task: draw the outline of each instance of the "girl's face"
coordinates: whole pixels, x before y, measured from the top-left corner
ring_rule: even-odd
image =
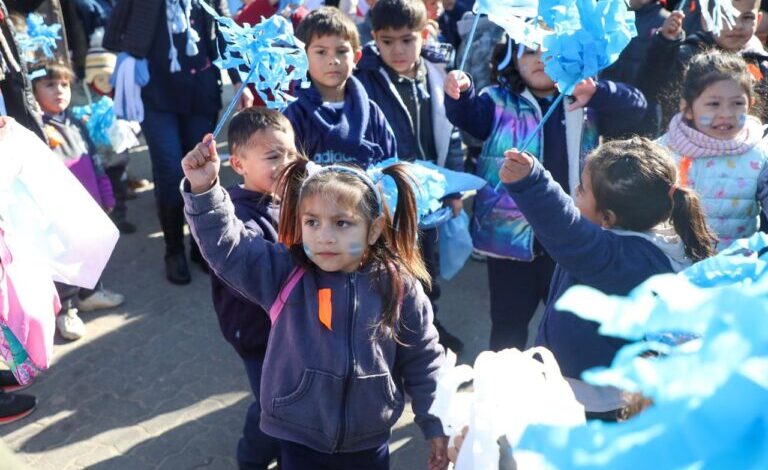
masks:
[[[548,96],[554,93],[555,89],[555,84],[549,76],[544,71],[545,64],[542,60],[542,53],[541,49],[535,51],[526,47],[521,57],[515,54],[515,62],[519,73],[526,85],[534,95],[541,97]]]
[[[62,78],[42,78],[34,83],[33,89],[35,97],[43,111],[50,115],[57,115],[65,111],[70,104],[71,94],[70,81]]]
[[[300,216],[303,247],[307,257],[321,269],[328,272],[342,271],[350,273],[359,269],[369,245],[373,245],[380,237],[382,224],[378,220],[371,225],[357,210],[327,196],[319,194],[303,198],[300,208]]]
[[[722,80],[709,85],[689,106],[684,101],[683,106],[684,117],[693,123],[695,129],[712,138],[723,140],[733,139],[744,127],[749,109],[749,98],[747,93],[738,82],[731,80]]]
[[[605,228],[611,228],[613,225],[610,219],[602,212],[597,209],[597,205],[592,188],[591,177],[586,165],[581,175],[581,184],[577,187],[576,196],[576,206],[584,217],[595,224]]]

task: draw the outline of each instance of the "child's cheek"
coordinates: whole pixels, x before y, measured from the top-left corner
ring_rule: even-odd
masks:
[[[303,244],[303,249],[306,255],[309,259],[312,259],[312,251],[308,244],[304,243]]]
[[[745,113],[741,113],[738,118],[739,126],[742,127],[746,124],[747,119],[747,115]]]
[[[347,249],[347,253],[351,256],[355,257],[362,256],[364,248],[362,243],[356,242],[352,242],[348,245]]]
[[[705,127],[709,127],[711,126],[713,121],[713,117],[709,115],[703,115],[698,117],[698,121],[699,125]]]

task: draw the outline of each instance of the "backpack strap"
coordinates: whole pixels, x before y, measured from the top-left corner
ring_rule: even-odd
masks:
[[[301,279],[305,273],[306,269],[302,266],[296,266],[290,273],[286,281],[279,292],[277,297],[269,311],[269,316],[273,326],[280,314],[281,314],[287,300],[296,285]]]

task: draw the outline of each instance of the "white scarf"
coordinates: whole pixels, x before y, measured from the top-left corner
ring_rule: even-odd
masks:
[[[192,0],[166,0],[166,6],[167,26],[169,37],[170,47],[169,51],[170,67],[170,71],[173,73],[181,71],[181,67],[178,58],[178,52],[174,44],[173,38],[173,34],[187,33],[186,55],[192,57],[198,54],[198,50],[197,43],[200,39],[198,34],[191,25],[190,21]]]

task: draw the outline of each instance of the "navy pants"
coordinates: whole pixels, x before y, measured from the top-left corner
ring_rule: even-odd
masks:
[[[280,470],[389,470],[389,454],[388,443],[377,448],[358,452],[330,454],[323,453],[302,445],[287,441],[280,441],[281,455]]]
[[[263,433],[259,426],[261,409],[260,404],[260,385],[262,373],[263,359],[243,359],[245,368],[255,399],[248,409],[241,439],[238,444],[237,451],[237,459],[239,468],[245,470],[266,470],[270,462],[279,456],[279,442],[274,438]]]
[[[214,128],[217,116],[193,114],[187,115],[145,109],[145,117],[141,125],[148,145],[154,180],[156,201],[159,207],[183,207],[183,202],[179,189],[179,185],[183,175],[181,160],[185,154],[194,148],[201,141],[205,134],[211,132]]]
[[[514,347],[524,351],[526,343],[528,325],[540,301],[546,301],[555,264],[549,255],[544,254],[536,257],[532,262],[517,261],[507,259],[487,258],[487,265],[490,295],[491,323],[490,349],[496,351]]]

